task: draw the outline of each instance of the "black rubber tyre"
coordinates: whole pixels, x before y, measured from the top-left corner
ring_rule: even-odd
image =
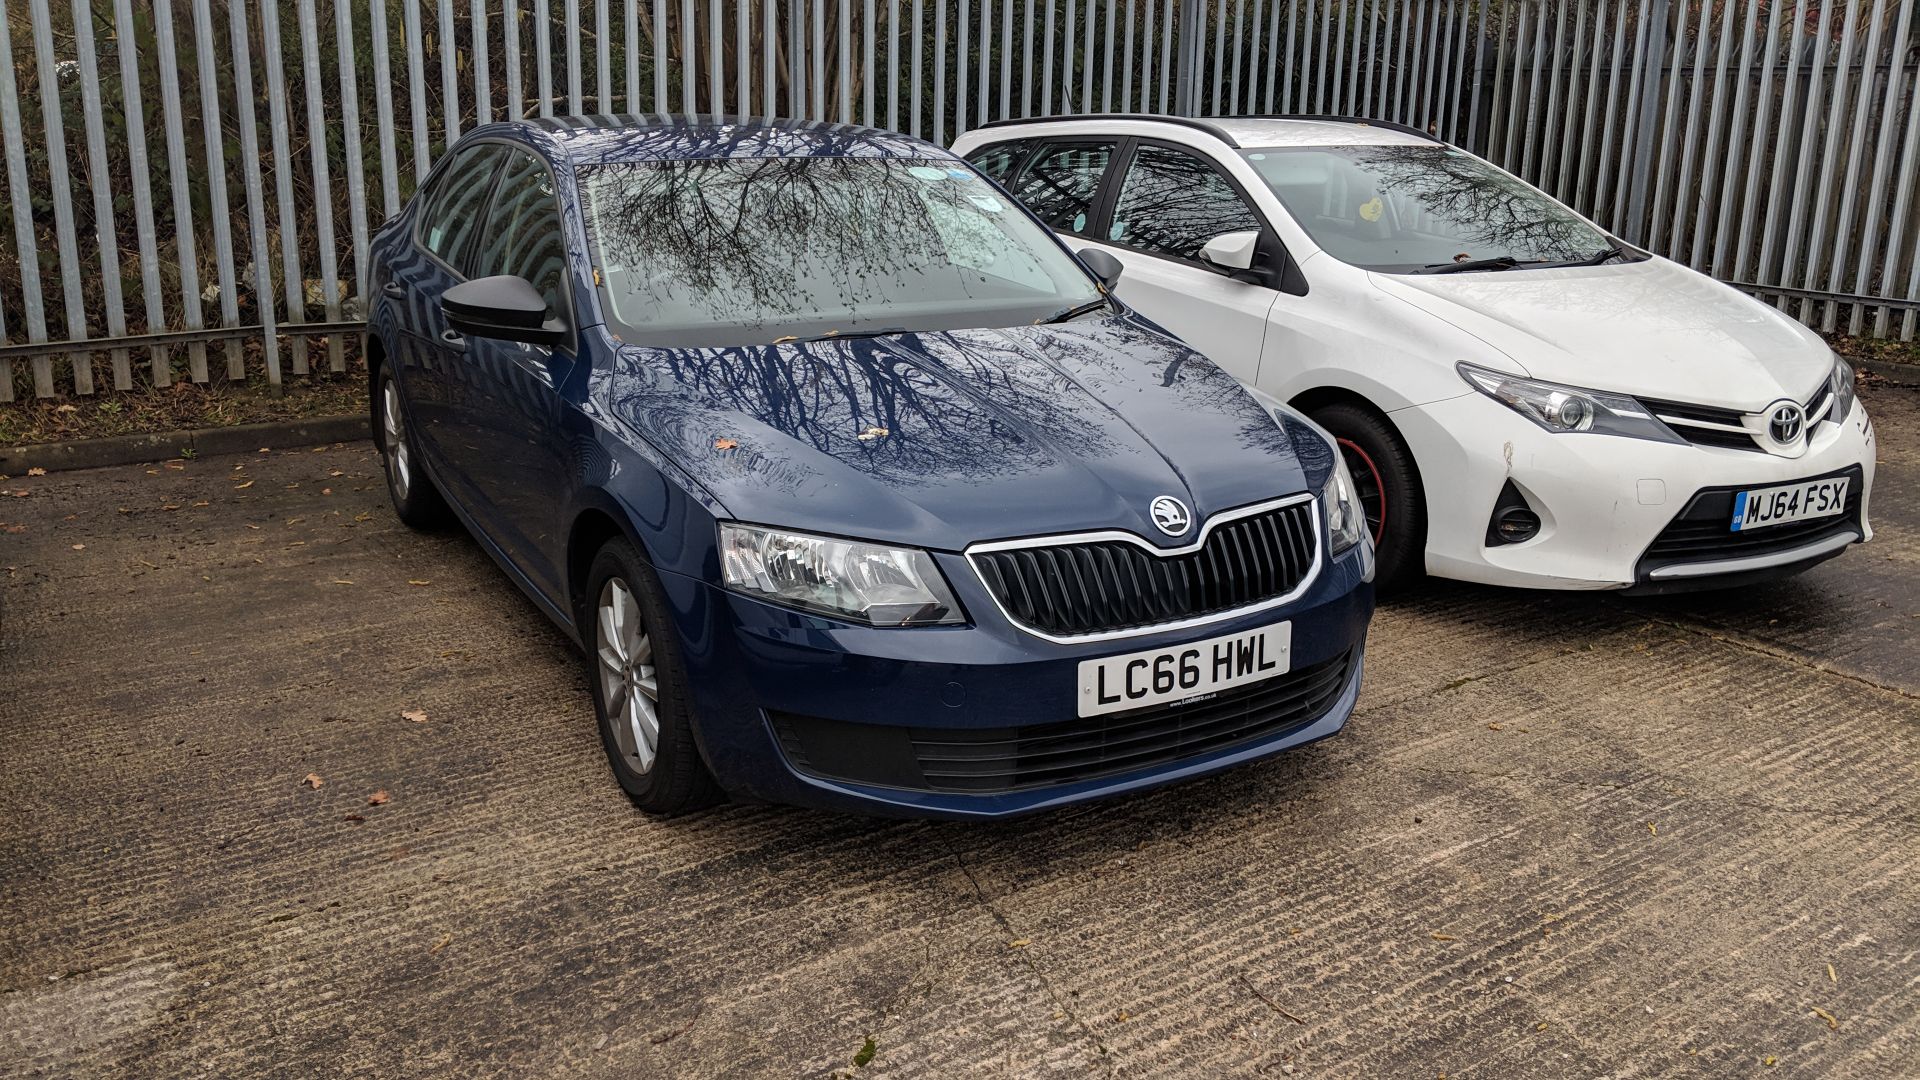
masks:
[[[1424,575],[1424,554],[1427,531],[1427,517],[1418,469],[1408,448],[1386,420],[1368,409],[1348,403],[1335,403],[1312,411],[1311,418],[1336,437],[1351,472],[1375,542],[1377,557],[1375,588],[1383,594],[1411,584]]]
[[[383,456],[383,466],[391,501],[400,520],[414,529],[431,530],[445,526],[452,516],[447,504],[426,472],[395,381],[390,371],[382,367],[372,405],[375,440]]]
[[[696,746],[689,685],[658,581],[650,565],[625,538],[607,541],[592,561],[580,607],[597,721],[604,750],[617,781],[637,807],[651,814],[670,816],[689,812],[719,801],[722,796]],[[636,724],[644,725],[647,700],[641,683],[649,673],[655,690],[650,702],[655,735],[650,755],[641,749]],[[631,633],[623,633],[619,617],[609,620],[615,587],[625,591],[629,617],[638,616]],[[652,663],[634,665],[631,679],[625,669],[627,657],[643,653]],[[642,719],[635,721],[634,707],[640,708]]]

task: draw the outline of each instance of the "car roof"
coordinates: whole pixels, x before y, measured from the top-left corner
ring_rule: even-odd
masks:
[[[508,137],[529,143],[557,160],[576,165],[698,159],[790,157],[864,157],[957,160],[950,151],[931,143],[875,128],[819,121],[676,114],[602,114],[543,118],[492,124],[474,130],[469,137]]]
[[[1005,120],[983,125],[995,140],[1058,129],[1061,134],[1085,134],[1113,131],[1137,132],[1151,125],[1216,140],[1231,148],[1328,146],[1435,145],[1440,140],[1416,128],[1392,122],[1358,117],[1314,115],[1187,117],[1160,114],[1084,114],[1078,115]]]

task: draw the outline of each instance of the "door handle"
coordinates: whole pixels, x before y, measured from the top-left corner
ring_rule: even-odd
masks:
[[[397,282],[390,281],[383,286],[383,291],[387,296],[398,299],[403,298],[406,294],[405,289]]]
[[[464,352],[466,345],[465,338],[456,330],[450,328],[443,331],[440,337],[441,344],[454,352]]]

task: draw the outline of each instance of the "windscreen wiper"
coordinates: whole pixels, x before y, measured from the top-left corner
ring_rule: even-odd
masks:
[[[1427,265],[1419,272],[1429,274],[1442,274],[1466,272],[1511,270],[1521,267],[1524,263],[1509,255],[1501,255],[1486,258],[1447,263]]]
[[[1615,242],[1603,250],[1590,257],[1564,264],[1571,266],[1594,266],[1601,265],[1614,258],[1625,257],[1630,253],[1625,245]]]
[[[821,341],[889,336],[908,333],[908,328],[895,326],[874,329],[832,330],[811,336],[787,335],[775,339],[772,344],[808,343]]]
[[[1103,297],[1095,300],[1063,309],[1045,318],[1034,321],[1036,325],[1044,325],[1064,322],[1108,305],[1108,300]]]

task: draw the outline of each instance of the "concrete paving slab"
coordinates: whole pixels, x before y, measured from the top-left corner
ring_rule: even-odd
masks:
[[[985,826],[881,821],[740,805],[662,823],[635,814],[605,775],[579,657],[464,535],[409,533],[388,511],[375,457],[364,442],[10,479],[0,497],[0,911],[0,1074],[28,1076],[1012,1076],[1920,1076],[1920,484],[1920,393],[1886,386],[1867,391],[1882,440],[1874,542],[1787,584],[1738,596],[1630,600],[1429,584],[1380,611],[1360,711],[1341,737],[1207,781],[1026,820]]]

